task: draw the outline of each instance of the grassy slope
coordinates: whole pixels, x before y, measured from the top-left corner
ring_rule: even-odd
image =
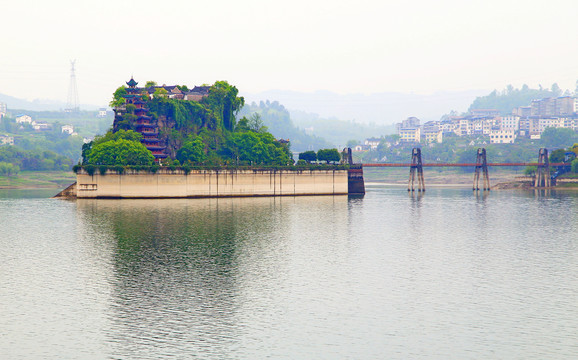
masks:
[[[37,188],[63,188],[76,181],[76,176],[72,171],[68,172],[58,171],[36,172],[30,171],[24,171],[15,176],[0,176],[0,189],[9,189],[14,188],[14,189]]]

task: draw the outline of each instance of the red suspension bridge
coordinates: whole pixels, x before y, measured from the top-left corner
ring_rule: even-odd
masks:
[[[412,151],[412,159],[410,163],[371,163],[363,164],[363,167],[382,167],[386,168],[409,167],[410,171],[408,186],[408,191],[416,191],[414,184],[417,183],[417,191],[425,191],[425,183],[423,173],[423,167],[471,167],[475,168],[473,190],[477,190],[490,191],[490,184],[488,170],[489,167],[510,167],[533,166],[537,167],[534,186],[539,187],[548,187],[552,185],[554,179],[550,175],[550,167],[556,167],[561,168],[569,165],[565,163],[549,163],[548,156],[548,150],[544,148],[539,149],[538,162],[508,163],[488,163],[486,159],[486,148],[481,148],[477,149],[476,163],[422,163],[421,148],[414,148]],[[479,185],[480,177],[482,178],[483,184],[481,190]],[[352,160],[350,149],[349,152],[349,163],[352,164]]]

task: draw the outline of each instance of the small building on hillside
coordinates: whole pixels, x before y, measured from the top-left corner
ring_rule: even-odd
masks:
[[[105,118],[107,115],[107,109],[105,108],[100,108],[98,111],[97,117],[100,118]]]
[[[7,112],[7,105],[4,103],[0,102],[0,119],[1,119],[6,116]]]
[[[209,95],[210,86],[195,86],[193,89],[188,92],[185,93],[185,99],[191,101],[199,101],[203,99],[205,97]]]
[[[16,123],[21,124],[32,124],[33,121],[32,118],[28,115],[21,114],[16,117]]]
[[[381,140],[378,138],[369,138],[364,141],[364,145],[366,145],[371,150],[376,150],[379,145]]]
[[[0,135],[0,145],[14,145],[14,137],[6,135]]]
[[[74,132],[74,127],[71,125],[63,125],[61,128],[61,132],[64,133],[68,133],[66,134],[72,135]]]
[[[32,122],[32,128],[37,131],[47,131],[52,129],[52,125],[45,122]]]

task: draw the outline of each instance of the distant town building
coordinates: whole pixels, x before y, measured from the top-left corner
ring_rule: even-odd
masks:
[[[401,142],[408,142],[419,143],[421,139],[421,131],[420,127],[416,127],[414,128],[401,128],[398,133]]]
[[[72,135],[74,132],[74,127],[71,125],[63,125],[61,128],[61,132],[64,133],[68,133],[66,134]]]
[[[470,113],[472,117],[492,117],[499,116],[501,112],[497,109],[471,109]]]
[[[492,130],[490,133],[490,143],[493,144],[509,144],[514,143],[516,136],[516,135],[514,130]]]
[[[400,138],[400,142],[412,142],[419,143],[421,139],[421,133],[420,120],[415,117],[409,117],[400,123],[396,124],[397,132]]]
[[[97,117],[100,118],[105,118],[107,115],[107,109],[105,108],[100,108],[98,111]]]
[[[531,106],[522,106],[513,110],[513,115],[516,115],[522,117],[520,118],[525,118],[531,116]]]
[[[15,121],[16,119],[16,123],[21,124],[32,124],[33,121],[31,117],[28,115],[20,114],[22,115],[17,115]]]
[[[368,147],[371,150],[376,150],[381,140],[378,138],[369,138],[364,141],[364,145]]]
[[[52,127],[51,125],[45,122],[32,122],[32,128],[37,131],[46,131],[51,129]]]
[[[1,119],[6,116],[7,112],[7,105],[5,103],[1,103],[0,101],[0,119]]]
[[[516,115],[509,115],[501,118],[501,130],[510,130],[519,131],[520,129],[520,116]]]
[[[0,135],[0,145],[14,145],[14,137],[6,135]]]
[[[574,96],[562,96],[564,97],[552,98],[553,97],[532,100],[531,105],[531,112],[530,116],[548,117],[559,116],[567,116],[576,115],[578,112],[578,99]]]

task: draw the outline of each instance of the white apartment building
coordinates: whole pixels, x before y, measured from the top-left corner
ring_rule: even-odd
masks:
[[[510,130],[519,131],[520,129],[520,116],[514,115],[510,115],[508,116],[503,116],[501,119],[501,124],[500,126],[501,130]]]
[[[514,130],[492,130],[490,133],[490,143],[493,144],[511,144],[515,142],[516,134]]]

